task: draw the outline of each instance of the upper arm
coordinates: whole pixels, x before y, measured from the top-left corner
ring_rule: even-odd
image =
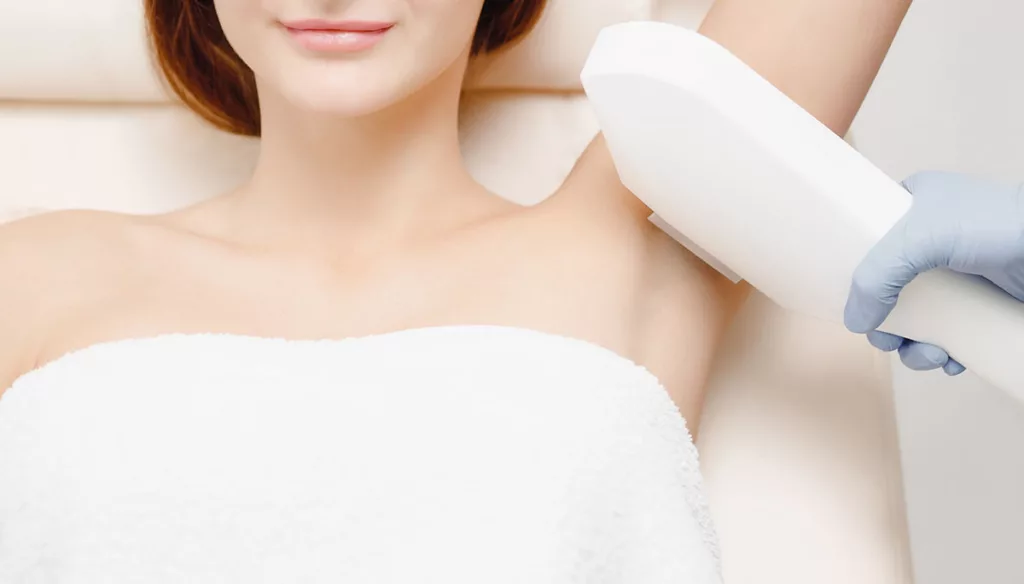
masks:
[[[848,130],[875,77],[912,0],[716,0],[698,31],[728,49],[837,134],[844,135]],[[593,205],[597,191],[608,208],[646,219],[652,211],[619,182],[610,153],[600,133],[581,157],[568,181],[574,183],[572,191],[585,194],[590,200],[582,204]],[[715,288],[728,300],[721,309],[731,313],[740,306],[750,289],[748,284],[735,285],[727,280],[709,272]],[[686,161],[679,161],[684,169]]]
[[[843,135],[847,132],[871,85],[910,5],[911,0],[716,0],[698,31],[725,47],[837,134]]]
[[[726,48],[838,135],[845,135],[871,86],[912,0],[716,0],[698,31]],[[574,175],[616,176],[610,154],[600,133],[592,142],[574,170]],[[613,195],[626,196],[628,192],[620,184],[604,189]],[[650,212],[642,203],[632,205],[637,214]]]

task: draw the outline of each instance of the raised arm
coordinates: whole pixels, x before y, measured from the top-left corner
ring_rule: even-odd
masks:
[[[912,0],[716,0],[698,31],[723,45],[840,136],[847,132],[875,77]]]
[[[872,83],[912,0],[716,0],[698,31],[725,47],[840,136],[847,132]],[[618,209],[624,208],[639,219],[645,219],[651,213],[647,206],[620,184],[611,157],[602,136],[598,135],[581,158],[574,172],[580,183],[603,186],[603,195]],[[751,288],[746,284],[734,285],[722,278],[713,283],[722,296],[721,310],[731,314],[740,306]]]
[[[912,0],[716,0],[698,31],[728,49],[806,110],[839,135],[846,133],[872,84]],[[600,134],[590,146],[577,167],[577,172],[605,176],[616,171]],[[646,207],[630,194],[639,213],[647,213]]]

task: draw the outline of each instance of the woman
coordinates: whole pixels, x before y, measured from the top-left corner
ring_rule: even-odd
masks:
[[[647,222],[648,210],[619,183],[600,136],[592,143],[558,192],[536,207],[521,208],[484,191],[463,168],[456,132],[458,96],[470,56],[500,49],[523,35],[541,14],[542,0],[387,0],[356,2],[270,0],[147,0],[147,17],[156,55],[172,87],[196,113],[228,131],[262,137],[260,157],[250,181],[224,196],[175,212],[148,218],[78,210],[21,220],[0,230],[0,305],[17,308],[0,319],[0,439],[0,474],[17,479],[0,481],[0,580],[289,581],[718,581],[718,559],[689,433],[697,427],[707,373],[721,334],[745,291],[724,281]],[[714,7],[702,30],[735,51],[839,133],[845,131],[877,69],[908,2],[791,0],[776,2],[725,0]]]

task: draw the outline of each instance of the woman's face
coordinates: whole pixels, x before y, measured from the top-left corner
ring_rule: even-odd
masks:
[[[378,111],[401,100],[425,86],[451,67],[469,50],[484,0],[214,0],[217,15],[228,41],[244,62],[254,71],[260,91],[274,91],[295,105],[317,111],[346,116],[358,116]]]

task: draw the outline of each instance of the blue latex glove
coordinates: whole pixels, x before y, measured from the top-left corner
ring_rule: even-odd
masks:
[[[845,326],[854,333],[866,333],[871,344],[884,351],[898,350],[903,363],[911,369],[922,370],[941,368],[950,376],[964,372],[964,367],[950,357],[942,348],[906,339],[876,330],[892,309],[902,288],[921,272],[940,267],[986,278],[1019,300],[1024,301],[1024,185],[1008,186],[961,173],[927,172],[913,175],[901,184],[914,196],[912,208],[871,251],[855,272],[845,311]]]

